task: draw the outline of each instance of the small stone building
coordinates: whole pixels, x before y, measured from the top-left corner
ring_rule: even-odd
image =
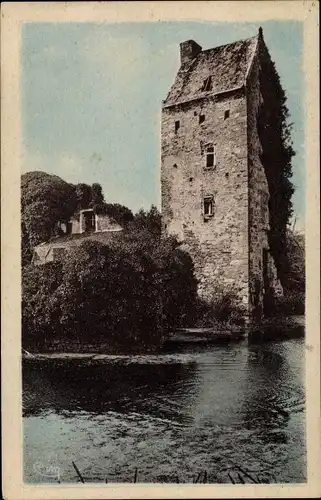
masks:
[[[261,161],[261,147],[258,129],[258,114],[262,97],[260,91],[260,54],[264,46],[263,34],[260,27],[258,36],[204,51],[193,39],[180,44],[181,64],[173,84],[162,106],[161,141],[161,176],[163,233],[176,235],[193,258],[196,274],[199,281],[199,295],[209,300],[217,284],[230,285],[236,289],[249,314],[263,311],[264,296],[269,289],[282,294],[282,288],[277,278],[277,271],[269,247],[268,237],[269,225],[269,190],[264,166]]]
[[[111,238],[113,234],[121,232],[124,229],[114,220],[106,215],[96,215],[93,209],[85,209],[80,211],[78,218],[74,217],[66,224],[61,224],[60,229],[63,235],[51,238],[50,241],[44,242],[38,245],[34,248],[32,261],[34,265],[41,265],[50,262],[61,260],[69,249],[79,246],[85,239],[100,241],[105,242]]]

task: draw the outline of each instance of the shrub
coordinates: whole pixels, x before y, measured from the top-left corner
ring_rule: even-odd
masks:
[[[301,290],[296,290],[293,289],[289,290],[285,290],[284,296],[279,296],[274,298],[273,313],[278,316],[300,315],[305,313],[305,292]]]
[[[24,345],[36,344],[60,338],[64,341],[77,342],[84,344],[108,345],[110,349],[123,350],[147,349],[159,346],[169,331],[183,323],[195,305],[197,283],[193,273],[193,265],[189,256],[180,250],[175,239],[171,238],[164,239],[152,238],[149,232],[142,231],[128,234],[109,245],[89,240],[69,251],[61,265],[54,263],[37,267],[29,266],[23,271],[23,333]]]
[[[208,300],[199,300],[197,310],[197,317],[196,322],[198,327],[207,327],[218,326],[223,323],[236,324],[240,325],[244,324],[244,319],[245,311],[240,301],[240,299],[236,291],[233,287],[227,287],[218,283]]]

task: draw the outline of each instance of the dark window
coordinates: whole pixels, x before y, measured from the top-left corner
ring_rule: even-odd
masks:
[[[213,196],[207,196],[205,197],[204,198],[203,204],[204,208],[204,217],[209,217],[213,216],[214,210]]]
[[[216,166],[216,154],[214,146],[210,145],[206,147],[206,168],[210,168]]]
[[[208,91],[212,90],[212,77],[210,76],[205,79],[203,84],[202,91]]]
[[[179,129],[180,127],[180,121],[175,121],[175,132],[176,134]]]
[[[199,115],[199,124],[203,123],[205,120],[205,115],[201,114],[203,115]]]
[[[177,168],[177,164],[175,162],[173,166],[175,168]]]
[[[190,177],[189,180],[191,183],[193,181],[193,177]]]
[[[225,119],[229,118],[230,114],[230,110],[226,110],[224,114],[224,119]]]
[[[227,173],[229,172],[225,173],[225,177],[228,178],[229,177],[229,173]]]
[[[96,219],[95,215],[93,211],[84,211],[83,214],[83,229],[85,232],[88,231],[94,231],[95,229],[95,225]]]

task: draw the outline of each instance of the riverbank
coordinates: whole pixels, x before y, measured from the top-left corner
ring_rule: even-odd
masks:
[[[131,352],[112,351],[111,347],[106,344],[96,345],[78,345],[73,350],[71,346],[65,351],[62,346],[58,344],[54,346],[44,347],[42,351],[38,349],[37,352],[30,349],[22,349],[22,358],[27,360],[68,359],[91,360],[116,359],[120,358],[150,354],[157,355],[161,353],[164,348],[172,346],[188,344],[193,345],[203,344],[207,345],[236,343],[246,339],[250,343],[258,343],[276,340],[286,340],[299,338],[303,338],[305,334],[305,320],[304,316],[297,316],[280,320],[271,319],[261,323],[244,327],[231,326],[230,328],[219,329],[209,328],[182,328],[177,330],[170,335],[158,349],[133,351]]]

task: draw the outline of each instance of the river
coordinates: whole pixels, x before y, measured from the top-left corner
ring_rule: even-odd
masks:
[[[306,482],[306,476],[304,362],[304,340],[297,339],[248,346],[246,341],[231,345],[175,347],[159,355],[133,356],[117,356],[102,360],[51,360],[43,361],[25,360],[23,366],[24,481],[28,483],[54,482],[74,483],[80,480],[72,461],[86,482],[133,482],[135,476],[138,482],[191,482],[196,480],[213,483],[253,482],[268,483]]]

